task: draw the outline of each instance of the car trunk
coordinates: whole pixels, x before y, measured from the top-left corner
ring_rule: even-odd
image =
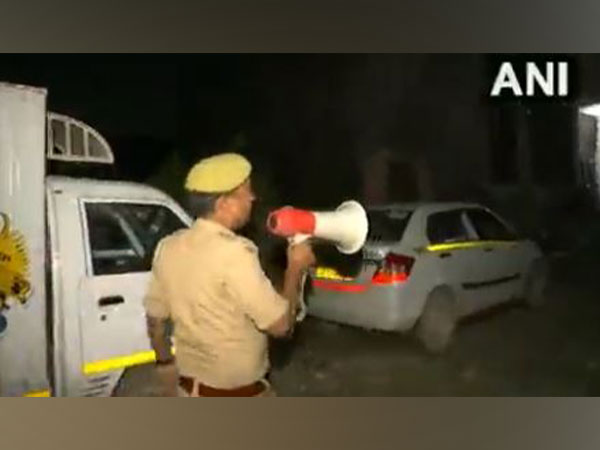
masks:
[[[343,283],[353,283],[370,284],[372,277],[383,262],[392,249],[398,246],[402,239],[407,225],[411,215],[411,211],[401,211],[393,209],[368,211],[369,225],[369,232],[366,243],[362,250],[353,255],[344,255],[338,252],[333,245],[325,243],[316,244],[314,248],[318,266],[312,273],[313,279],[332,281]]]

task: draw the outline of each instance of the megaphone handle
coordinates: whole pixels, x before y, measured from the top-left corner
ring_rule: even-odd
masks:
[[[304,297],[304,288],[307,277],[307,271],[304,271],[301,277],[299,290],[298,297],[298,309],[296,315],[296,322],[300,322],[303,321],[307,313],[307,309]]]
[[[288,239],[290,245],[294,245],[299,244],[309,239],[312,236],[305,234],[296,234]]]
[[[298,310],[296,314],[296,321],[301,322],[305,318],[307,311],[306,305],[304,299],[304,287],[306,282],[307,276],[307,271],[304,271],[301,277],[300,282],[300,286],[298,294]],[[303,234],[297,234],[292,237],[288,238],[289,245],[294,245],[299,244],[307,240],[312,236]]]

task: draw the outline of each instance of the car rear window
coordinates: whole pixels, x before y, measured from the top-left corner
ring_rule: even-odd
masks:
[[[369,231],[367,239],[370,241],[397,241],[401,240],[413,211],[399,210],[378,210],[376,211],[367,211],[369,222]]]

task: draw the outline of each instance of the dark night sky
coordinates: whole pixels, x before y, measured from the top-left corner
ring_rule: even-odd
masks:
[[[486,101],[485,57],[475,55],[3,55],[0,61],[0,80],[43,86],[49,88],[49,109],[73,116],[97,128],[113,144],[122,176],[144,181],[162,171],[172,171],[157,178],[159,185],[176,196],[177,176],[198,158],[240,144],[243,152],[251,156],[265,176],[267,188],[275,186],[280,196],[304,203],[331,203],[342,196],[359,195],[361,188],[358,171],[365,155],[385,145],[400,153],[413,156],[422,155],[431,162],[434,178],[452,162],[467,173],[487,171],[488,162],[463,151],[463,147],[471,145],[470,152],[484,154],[490,139],[481,128],[486,128],[489,106]],[[598,72],[598,58],[581,57],[581,79],[587,98],[594,98],[600,91],[590,82]],[[448,191],[451,181],[438,181],[439,191]]]
[[[109,135],[145,136],[172,140],[176,134],[176,118],[177,100],[176,95],[177,73],[175,64],[166,59],[162,63],[159,58],[146,58],[133,56],[47,55],[4,55],[1,72],[5,80],[43,86],[49,89],[49,109],[79,118]]]

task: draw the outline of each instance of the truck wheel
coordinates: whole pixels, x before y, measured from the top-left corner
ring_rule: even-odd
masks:
[[[428,297],[421,316],[417,325],[416,332],[417,337],[429,353],[436,354],[444,353],[451,341],[456,327],[457,319],[453,295],[449,291],[442,289],[435,289]]]
[[[545,292],[547,281],[548,268],[546,262],[539,260],[533,263],[529,269],[525,283],[524,296],[524,302],[527,307],[532,308],[536,308],[541,306],[545,303],[546,297]]]

